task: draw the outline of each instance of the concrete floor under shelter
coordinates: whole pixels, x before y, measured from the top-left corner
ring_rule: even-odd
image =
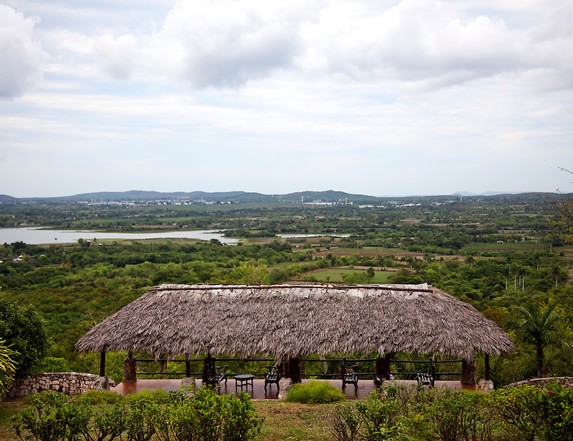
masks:
[[[181,387],[182,379],[140,379],[133,383],[121,383],[111,389],[114,392],[124,395],[145,391],[159,390],[172,391],[178,390]],[[255,379],[253,383],[253,387],[248,387],[247,391],[253,399],[278,399],[277,386],[274,384],[267,386],[267,393],[265,396],[264,383],[264,379]],[[348,399],[359,398],[364,398],[375,389],[375,385],[373,381],[367,379],[358,381],[358,388],[355,396],[354,386],[350,385],[346,387],[345,394]],[[477,389],[477,386],[464,386],[458,381],[435,381],[435,387],[445,387],[453,389]],[[222,394],[236,393],[234,377],[229,377],[226,385],[222,381],[220,392]],[[383,384],[409,385],[417,385],[416,381],[412,380],[389,380]],[[328,382],[337,388],[341,388],[342,383],[340,379],[329,379],[327,380],[317,380]],[[196,380],[197,387],[201,387],[201,380]],[[303,380],[304,383],[312,380]]]

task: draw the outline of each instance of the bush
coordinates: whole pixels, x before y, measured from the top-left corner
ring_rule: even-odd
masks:
[[[494,394],[494,402],[503,424],[502,426],[511,439],[567,441],[573,440],[573,387],[564,387],[556,383],[551,383],[543,388],[527,385],[497,390]]]
[[[295,384],[287,394],[286,401],[291,402],[296,402],[309,404],[328,403],[340,401],[345,399],[344,393],[327,382],[314,380],[306,383]]]
[[[13,382],[16,369],[16,365],[12,358],[18,354],[7,346],[6,346],[4,340],[0,339],[0,402],[5,394],[9,391]]]
[[[63,358],[57,357],[46,357],[38,364],[38,370],[42,372],[69,372],[69,367],[67,361]]]
[[[433,428],[440,440],[447,441],[467,440],[472,441],[484,441],[491,440],[494,426],[494,414],[492,410],[490,395],[479,392],[474,392],[443,389],[429,407],[429,416],[433,424]]]
[[[184,391],[172,393],[162,392],[142,393],[125,398],[112,393],[98,392],[91,392],[78,397],[72,397],[56,392],[43,392],[30,398],[31,406],[15,417],[14,428],[18,437],[23,440],[48,441],[85,441],[124,439],[128,441],[148,441],[154,437],[162,441],[174,440],[179,441],[189,440],[198,441],[247,441],[256,437],[260,432],[263,419],[256,415],[250,397],[246,394],[236,397],[232,395],[218,395],[209,389],[199,389],[192,397]]]
[[[124,401],[124,397],[114,392],[102,390],[90,390],[80,395],[76,398],[77,402],[88,404],[93,406],[96,405],[113,404],[120,403]]]
[[[331,432],[337,441],[348,441],[363,440],[370,441],[405,440],[482,441],[491,440],[493,431],[496,427],[495,413],[492,409],[490,395],[482,393],[436,389],[427,390],[422,388],[390,386],[372,393],[367,399],[350,406],[336,408],[332,420]]]
[[[16,365],[15,378],[22,378],[35,372],[39,362],[46,356],[48,345],[48,339],[43,322],[33,308],[25,308],[0,298],[0,339],[4,340],[12,350],[17,352],[12,358]]]
[[[78,439],[80,434],[88,433],[88,425],[92,410],[85,404],[74,404],[69,401],[68,396],[62,393],[46,391],[35,395],[30,399],[31,407],[26,409],[16,417],[14,427],[17,436],[23,440],[49,441],[70,440]]]

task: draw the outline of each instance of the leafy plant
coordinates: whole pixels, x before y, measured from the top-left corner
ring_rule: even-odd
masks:
[[[494,392],[494,403],[502,421],[502,427],[511,439],[557,441],[568,441],[573,440],[573,387],[564,387],[554,382],[542,388],[529,385],[524,385],[505,389],[501,389]]]
[[[534,345],[536,349],[537,373],[537,377],[543,377],[543,372],[544,350],[548,345],[556,343],[560,340],[557,331],[557,325],[559,320],[559,316],[556,309],[557,303],[550,303],[544,306],[532,303],[530,303],[525,306],[518,306],[517,309],[522,319],[519,325],[518,331],[523,340]]]
[[[48,343],[48,338],[44,328],[43,322],[33,308],[25,308],[13,303],[0,299],[0,339],[4,340],[11,348],[14,352],[12,357],[17,366],[15,374],[16,378],[21,378],[33,372],[37,365],[47,353]]]
[[[0,338],[0,401],[5,393],[9,391],[14,379],[14,377],[16,370],[16,364],[13,359],[17,354],[17,353],[5,345],[5,341]]]
[[[343,392],[326,382],[313,380],[306,383],[295,384],[287,394],[286,401],[291,402],[296,402],[309,404],[328,403],[345,400],[345,396]]]
[[[489,395],[479,392],[462,391],[443,389],[429,407],[429,416],[440,439],[444,441],[455,441],[462,440],[481,441],[492,440],[494,418],[489,401]]]

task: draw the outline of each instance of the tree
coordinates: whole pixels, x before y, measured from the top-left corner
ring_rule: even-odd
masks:
[[[43,322],[33,308],[25,308],[13,303],[0,299],[0,339],[4,340],[9,347],[16,353],[11,357],[17,366],[15,374],[16,378],[20,378],[32,373],[37,364],[46,356],[48,348],[48,339],[45,331]]]
[[[558,207],[561,216],[560,223],[564,226],[565,232],[565,240],[569,243],[573,242],[573,199],[564,195]],[[560,167],[559,169],[570,174],[573,174],[573,171]]]
[[[531,303],[517,308],[521,318],[518,331],[523,341],[534,344],[536,351],[537,377],[543,377],[543,369],[544,349],[549,345],[554,344],[559,342],[559,336],[557,332],[557,327],[559,316],[556,309],[557,304],[552,302],[546,305],[542,305]]]
[[[0,402],[4,395],[8,392],[12,384],[16,370],[16,365],[13,359],[13,357],[17,356],[18,354],[7,346],[5,345],[5,341],[0,339]]]

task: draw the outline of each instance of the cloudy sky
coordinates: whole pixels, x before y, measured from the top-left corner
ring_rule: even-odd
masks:
[[[573,169],[573,0],[111,0],[0,0],[0,193],[20,197],[65,195],[95,191],[155,190],[162,191],[254,191],[271,194],[330,189],[374,195],[450,194],[459,191],[482,192],[573,191],[573,176],[558,168]]]

